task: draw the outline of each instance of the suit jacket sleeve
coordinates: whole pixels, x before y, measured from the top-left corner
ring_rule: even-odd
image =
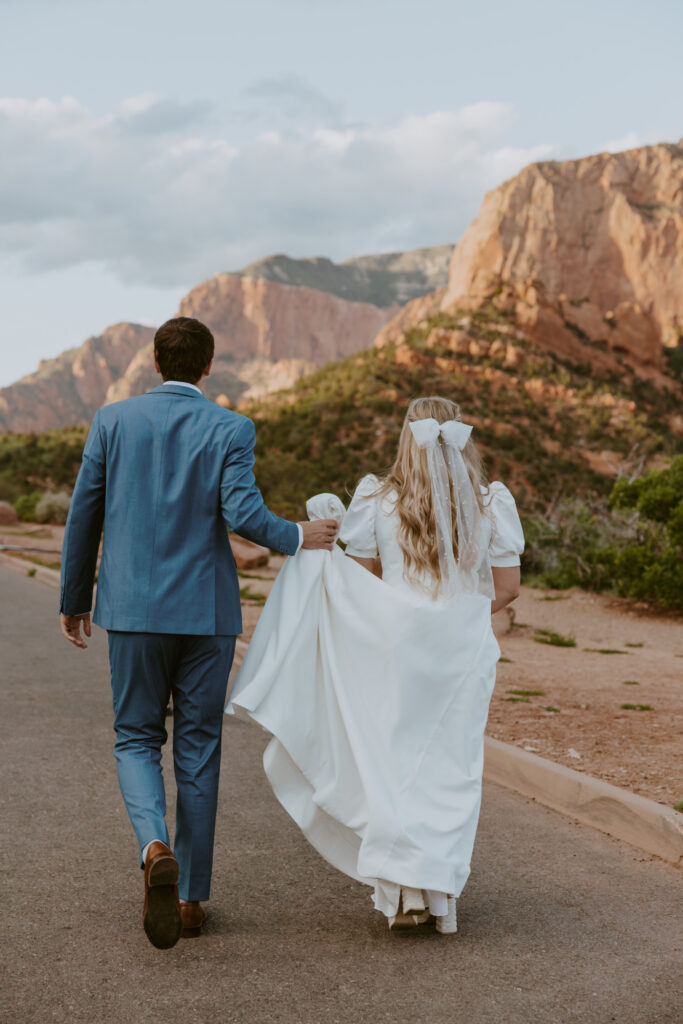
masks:
[[[280,518],[269,511],[256,484],[253,472],[255,439],[255,428],[252,421],[244,416],[238,427],[223,465],[221,481],[221,504],[223,516],[231,530],[254,542],[289,555],[295,554],[299,545],[299,530],[296,524]]]
[[[66,526],[62,554],[60,612],[66,615],[84,614],[91,610],[96,565],[104,518],[105,502],[105,451],[100,432],[99,411],[94,417],[84,450],[82,464],[75,485]]]

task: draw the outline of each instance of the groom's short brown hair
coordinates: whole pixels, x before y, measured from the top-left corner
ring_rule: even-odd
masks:
[[[195,318],[180,316],[168,320],[156,331],[154,342],[154,354],[164,380],[175,380],[196,384],[214,356],[214,338],[209,328]]]

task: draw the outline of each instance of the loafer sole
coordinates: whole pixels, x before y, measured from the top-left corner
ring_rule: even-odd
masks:
[[[143,919],[143,928],[150,942],[158,949],[166,949],[174,947],[181,936],[183,927],[177,892],[178,864],[173,856],[159,858],[151,867],[148,878],[145,913]]]

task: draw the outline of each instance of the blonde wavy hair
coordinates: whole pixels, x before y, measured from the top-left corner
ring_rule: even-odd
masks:
[[[375,494],[393,499],[399,519],[398,541],[403,553],[405,578],[420,585],[424,574],[430,574],[440,585],[441,581],[434,510],[433,506],[427,452],[416,445],[409,423],[430,417],[441,423],[451,420],[461,420],[461,411],[458,403],[442,397],[432,396],[414,399],[409,405],[401,432],[396,460]],[[484,498],[488,491],[488,483],[483,470],[481,457],[471,437],[463,449],[462,454],[482,515],[486,514]],[[458,555],[458,538],[456,508],[451,503],[453,550],[457,561]]]

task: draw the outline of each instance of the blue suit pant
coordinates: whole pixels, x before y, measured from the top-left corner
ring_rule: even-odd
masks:
[[[165,715],[171,693],[173,697],[173,753],[177,790],[175,854],[179,864],[179,898],[196,902],[209,899],[220,766],[222,727],[227,685],[235,648],[235,636],[193,636],[109,631],[108,635],[116,737],[115,750],[120,788],[141,850],[156,838],[170,845],[165,819],[166,803],[161,764],[161,750],[167,738]]]

